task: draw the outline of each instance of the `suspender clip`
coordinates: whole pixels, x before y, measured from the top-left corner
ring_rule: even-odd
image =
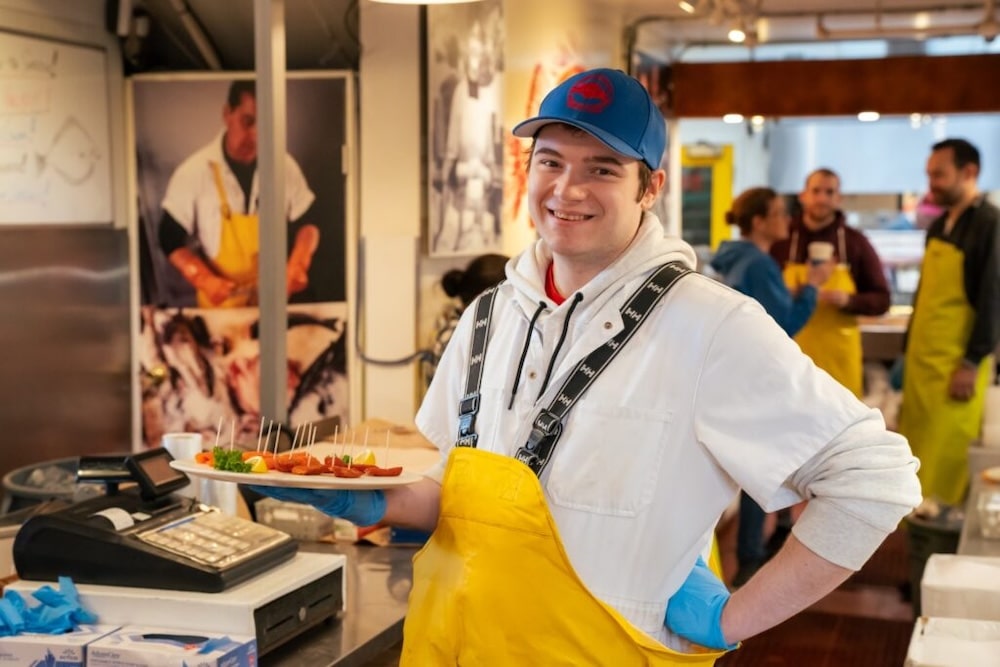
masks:
[[[459,407],[459,415],[462,416],[478,412],[480,401],[480,394],[478,393],[469,394],[465,396],[460,400]]]
[[[534,452],[540,443],[547,439],[552,438],[558,439],[562,431],[562,423],[560,417],[547,409],[541,411],[534,420],[531,432],[525,447],[529,451]]]
[[[475,421],[479,408],[480,398],[480,394],[478,393],[469,394],[462,398],[459,404],[459,440],[475,435]],[[472,444],[468,446],[474,446],[475,439],[473,438]]]

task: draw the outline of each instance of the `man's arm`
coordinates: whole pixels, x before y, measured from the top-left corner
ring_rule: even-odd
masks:
[[[196,290],[203,292],[214,306],[220,304],[230,296],[236,288],[236,283],[218,275],[197,255],[185,246],[173,251],[167,258],[170,262]]]
[[[851,266],[851,273],[856,285],[856,293],[847,297],[843,310],[852,314],[876,316],[887,312],[891,303],[891,293],[884,272],[883,265],[874,248],[862,233],[853,230],[851,242],[855,255],[850,258]]]
[[[286,155],[286,213],[292,228],[298,228],[286,265],[286,288],[288,297],[303,290],[308,286],[308,272],[319,243],[320,233],[319,228],[309,220],[315,219],[315,195],[310,188],[298,164],[291,155]]]
[[[785,484],[805,497],[811,498],[782,549],[735,594],[724,609],[722,620],[723,633],[728,642],[740,641],[769,628],[806,608],[837,587],[864,563],[906,512],[920,502],[920,488],[915,475],[917,464],[901,436],[889,432],[875,419],[868,419],[851,426],[798,470]]]
[[[436,527],[440,508],[440,496],[441,486],[436,480],[425,478],[415,483],[385,490],[386,510],[383,522],[393,526],[429,531],[433,531]]]
[[[995,217],[989,217],[996,210],[987,208],[983,219],[973,221],[972,233],[966,236],[960,249],[965,253],[965,289],[974,309],[973,324],[963,357],[953,371],[949,383],[949,395],[953,400],[970,401],[975,395],[981,360],[995,350],[1000,338],[1000,230],[1000,224]]]
[[[966,262],[965,267],[972,275],[968,277],[978,288],[973,305],[975,312],[972,330],[965,350],[965,359],[973,364],[978,365],[982,358],[992,353],[1000,342],[1000,221],[995,217],[984,216],[982,222],[976,221],[984,233],[974,235],[977,248],[965,248],[965,252],[972,253],[978,250],[981,254],[978,262]]]
[[[835,589],[852,574],[853,570],[831,563],[806,548],[793,534],[786,540],[782,549],[755,574],[746,584],[733,593],[723,610],[721,622],[723,635],[727,643],[734,643],[756,635],[782,622],[816,602]]]
[[[308,273],[315,253],[318,247],[320,236],[319,228],[315,224],[307,223],[301,226],[296,235],[293,247],[289,255],[286,266],[286,286],[288,297],[308,287]]]

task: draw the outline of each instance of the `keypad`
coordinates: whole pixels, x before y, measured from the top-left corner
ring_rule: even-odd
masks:
[[[233,566],[278,543],[288,539],[288,535],[271,527],[262,525],[249,520],[216,512],[210,511],[191,515],[138,535],[140,540],[193,560],[222,569]]]

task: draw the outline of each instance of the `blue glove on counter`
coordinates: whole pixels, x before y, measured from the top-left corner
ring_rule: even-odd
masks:
[[[386,509],[385,494],[380,490],[361,490],[357,491],[339,490],[324,490],[250,485],[249,488],[262,495],[285,501],[310,505],[328,515],[345,519],[363,527],[376,524],[384,517]]]
[[[691,572],[681,587],[668,601],[665,619],[665,624],[672,632],[693,642],[709,648],[730,650],[737,647],[738,643],[727,644],[724,639],[721,627],[721,617],[723,609],[731,594],[723,583],[709,568],[700,556]]]

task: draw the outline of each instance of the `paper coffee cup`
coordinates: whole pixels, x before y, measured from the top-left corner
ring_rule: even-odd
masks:
[[[809,260],[816,263],[822,263],[829,260],[833,257],[834,247],[832,243],[819,241],[809,243],[807,249]]]

